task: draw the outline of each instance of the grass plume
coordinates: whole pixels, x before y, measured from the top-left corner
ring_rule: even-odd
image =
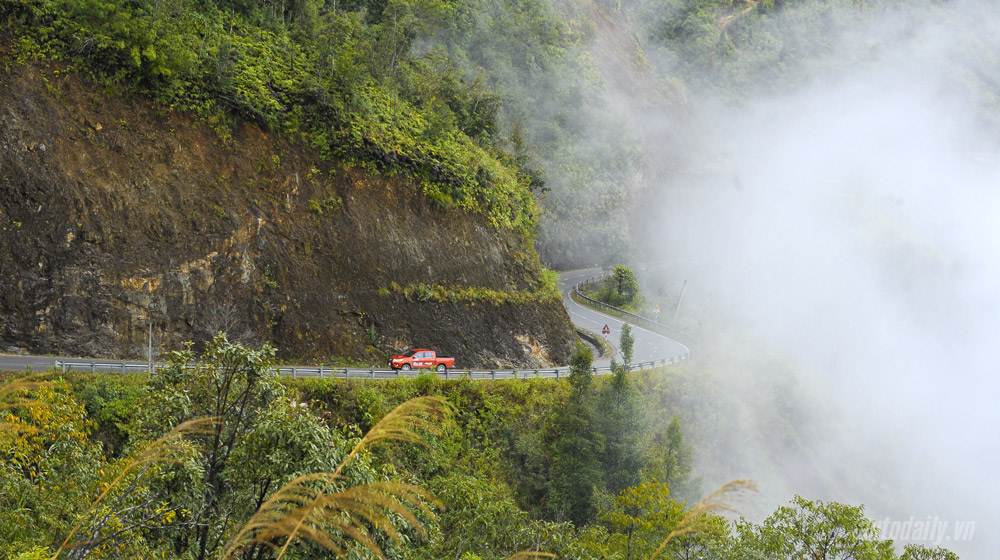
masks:
[[[231,558],[243,547],[253,544],[263,544],[276,550],[278,559],[282,558],[291,544],[297,539],[305,539],[313,542],[339,557],[346,556],[354,543],[360,545],[379,558],[385,558],[373,532],[380,531],[397,543],[403,538],[393,517],[400,518],[421,535],[426,535],[426,527],[414,511],[418,511],[429,517],[433,516],[432,506],[438,505],[431,494],[419,486],[396,482],[383,482],[353,486],[339,491],[326,491],[341,480],[332,473],[318,473],[299,477],[284,486],[264,503],[225,549],[224,557]]]
[[[339,476],[343,469],[362,452],[380,442],[392,441],[426,445],[426,436],[440,434],[443,428],[445,420],[450,417],[451,409],[444,398],[435,396],[425,396],[411,399],[401,404],[387,414],[367,432],[338,466],[334,474]]]
[[[428,436],[442,433],[451,411],[444,398],[427,396],[412,399],[403,403],[390,412],[368,431],[339,464],[334,472],[306,474],[290,481],[266,500],[227,545],[222,557],[234,558],[240,550],[253,545],[263,545],[276,549],[276,558],[280,560],[295,541],[303,539],[319,545],[338,557],[346,557],[353,545],[359,545],[381,559],[384,555],[375,538],[375,532],[381,532],[397,543],[403,538],[395,522],[399,518],[421,535],[426,533],[425,525],[416,511],[431,519],[434,514],[433,508],[440,505],[428,491],[416,485],[397,482],[382,482],[344,487],[342,472],[359,454],[377,444],[390,441],[425,444]]]
[[[725,484],[696,503],[692,508],[685,512],[677,526],[669,533],[665,537],[659,546],[648,559],[656,560],[673,540],[686,535],[696,533],[702,530],[710,515],[727,512],[736,513],[735,508],[729,503],[730,499],[749,492],[757,492],[757,484],[750,480],[735,480]]]

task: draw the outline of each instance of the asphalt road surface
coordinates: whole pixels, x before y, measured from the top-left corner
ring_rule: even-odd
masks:
[[[594,268],[569,271],[560,274],[560,288],[564,305],[574,325],[600,335],[604,325],[608,325],[611,331],[608,340],[615,347],[618,360],[622,361],[618,346],[623,321],[579,304],[571,298],[572,288],[578,283],[601,274],[601,269]],[[682,357],[687,355],[688,349],[684,344],[660,334],[631,324],[635,341],[633,363]],[[610,361],[610,355],[594,361],[596,365],[607,365]]]
[[[46,371],[54,368],[57,362],[92,361],[96,359],[74,357],[56,356],[14,355],[4,354],[0,354],[0,371],[32,370],[33,371]],[[103,364],[112,365],[116,367],[120,364],[127,364],[135,366],[141,366],[147,364],[145,361],[105,359],[101,358],[96,360]]]

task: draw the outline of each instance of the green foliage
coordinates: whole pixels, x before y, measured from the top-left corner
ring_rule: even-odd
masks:
[[[96,485],[105,464],[100,445],[89,438],[93,424],[64,381],[30,388],[26,394],[31,398],[2,413],[7,426],[0,432],[0,556],[11,557],[23,553],[27,558],[53,543],[55,535],[64,534],[72,524],[76,512],[89,506],[88,490]]]
[[[621,264],[613,266],[611,274],[594,283],[583,286],[582,290],[587,296],[610,305],[628,310],[637,308],[641,302],[638,281],[632,269]]]
[[[736,528],[739,540],[738,546],[755,558],[784,559],[791,560],[806,557],[822,560],[846,559],[853,560],[892,560],[896,558],[892,542],[879,539],[878,531],[872,522],[864,516],[863,508],[831,502],[813,501],[797,496],[790,505],[781,507],[758,526],[744,521],[738,522]]]
[[[138,529],[154,531],[172,523],[178,515],[178,509],[170,506],[154,488],[156,481],[170,481],[183,484],[190,481],[182,474],[189,471],[197,453],[189,440],[185,439],[189,435],[210,433],[216,421],[211,418],[200,418],[179,424],[157,439],[138,445],[112,464],[95,488],[90,489],[92,501],[75,513],[76,521],[63,539],[54,556],[65,554],[71,558],[84,558],[92,554],[99,556],[112,553],[117,556],[148,556],[151,552],[151,543],[147,543],[138,533]]]
[[[666,0],[648,4],[638,11],[649,24],[647,30],[653,43],[663,47],[670,53],[671,70],[690,90],[715,94],[737,103],[762,94],[779,94],[844,71],[863,72],[864,66],[881,58],[872,54],[888,48],[899,48],[897,35],[886,29],[887,22],[911,20],[915,3],[895,0],[820,0],[740,2],[727,0]],[[996,85],[984,83],[971,65],[967,66],[959,60],[980,60],[982,30],[966,25],[966,49],[961,57],[955,55],[951,83],[977,83],[981,92],[997,93]],[[947,19],[948,3],[926,2],[918,5],[932,17]]]
[[[906,545],[900,560],[959,560],[958,555],[951,551],[940,547],[931,548],[917,545]]]
[[[649,448],[649,456],[646,462],[646,470],[645,477],[666,483],[674,490],[675,494],[685,495],[691,489],[692,461],[692,449],[683,436],[680,420],[677,416],[673,416],[664,431],[657,430],[652,436],[653,444]]]
[[[732,558],[753,558],[750,556],[740,555],[744,552],[734,552],[740,548],[733,546],[731,524],[723,518],[715,515],[709,515],[702,520],[697,531],[673,538],[668,544],[662,557],[671,558],[709,560],[728,560]]]
[[[12,560],[50,560],[53,556],[53,552],[51,549],[44,547],[34,547],[29,550],[11,556]]]
[[[638,281],[633,271],[629,267],[619,264],[613,267],[611,276],[611,280],[615,294],[619,301],[626,303],[633,303],[638,296]]]
[[[572,391],[570,396],[571,400],[581,404],[587,404],[592,395],[593,383],[593,354],[591,349],[582,343],[578,343],[574,353],[571,357],[570,364],[570,374],[569,378]]]
[[[618,364],[612,361],[612,381],[604,385],[599,396],[599,409],[601,413],[597,418],[597,427],[604,439],[605,444],[602,456],[603,469],[607,490],[616,494],[629,487],[639,483],[640,473],[644,463],[640,438],[644,430],[641,421],[641,413],[636,392],[630,381],[626,364]],[[630,330],[622,329],[622,350],[630,361],[632,351]]]
[[[558,285],[559,277],[558,273],[550,269],[542,268],[540,276],[540,284],[538,290],[541,293],[548,294],[549,297],[555,299],[561,299],[561,293]]]
[[[342,9],[304,0],[281,6],[228,1],[124,2],[113,0],[2,0],[0,14],[13,32],[20,59],[39,58],[64,62],[115,88],[123,87],[146,93],[170,108],[196,112],[211,123],[226,138],[236,120],[248,120],[304,140],[325,156],[388,173],[413,177],[428,197],[444,206],[482,214],[496,227],[516,229],[530,235],[538,215],[527,178],[493,137],[498,96],[480,85],[464,88],[461,72],[434,52],[424,56],[412,54],[414,44],[434,38],[441,30],[462,24],[452,2],[425,0],[395,0],[382,4],[348,3]]]
[[[443,505],[436,518],[419,513],[418,523],[429,529],[426,541],[399,522],[398,542],[367,526],[385,557],[421,560],[456,558],[506,559],[521,551],[548,551],[562,558],[627,560],[646,558],[672,534],[658,558],[751,559],[955,560],[947,550],[909,546],[898,556],[857,506],[796,499],[759,524],[700,514],[698,524],[689,524],[698,506],[679,498],[674,482],[690,475],[690,450],[677,419],[662,410],[662,395],[648,394],[671,390],[661,374],[593,378],[589,353],[578,351],[569,380],[447,381],[431,376],[385,382],[276,378],[269,371],[273,350],[241,347],[219,337],[200,356],[184,351],[154,378],[85,375],[31,387],[3,419],[34,428],[0,433],[0,556],[25,559],[48,558],[73,524],[81,521],[109,540],[89,550],[92,558],[198,558],[201,554],[198,527],[209,526],[205,557],[218,557],[216,541],[224,542],[282,486],[301,475],[320,474],[305,490],[350,510],[351,488],[408,492],[417,484],[433,492]],[[638,408],[649,420],[634,427],[643,444],[642,478],[614,494],[605,473],[601,422],[606,398],[622,394],[621,380],[627,380]],[[419,437],[427,445],[368,449],[372,433],[414,435],[417,424],[404,414],[395,427],[372,430],[398,404],[423,395],[443,397],[454,412],[454,425],[424,417],[421,427],[436,426],[432,437]],[[127,475],[94,512],[94,498],[166,432],[185,420],[210,410],[227,420],[204,435],[192,434],[165,466]],[[307,543],[288,548],[287,558],[322,558],[324,553]],[[245,557],[273,558],[267,547],[248,546]],[[344,462],[343,485],[322,482]],[[107,458],[99,441],[118,442]],[[213,487],[211,472],[223,483]],[[147,529],[127,529],[137,522]]]
[[[550,552],[569,552],[565,542],[575,540],[574,528],[566,523],[561,524],[531,519],[528,513],[518,506],[510,489],[505,483],[466,474],[451,474],[432,481],[431,488],[444,505],[439,528],[441,536],[418,554],[418,558],[432,559],[465,557],[472,554],[484,560],[504,560],[522,550],[538,550]]]
[[[392,294],[399,295],[412,302],[461,303],[487,303],[498,306],[508,304],[522,305],[536,303],[545,303],[559,301],[560,295],[552,271],[543,271],[540,286],[533,290],[501,290],[470,286],[447,286],[439,284],[416,283],[404,286],[394,283],[379,289],[379,294],[385,296]]]
[[[602,513],[601,517],[610,527],[614,534],[623,536],[624,542],[617,543],[619,548],[625,550],[625,560],[650,557],[665,535],[679,523],[685,509],[681,503],[671,499],[668,484],[652,482],[645,482],[624,489],[616,496],[609,510]]]
[[[375,446],[391,442],[430,444],[430,437],[445,430],[449,423],[450,410],[441,397],[425,396],[411,399],[399,405],[377,422],[334,467],[324,471],[301,475],[286,483],[259,504],[250,518],[228,542],[222,557],[232,559],[264,547],[277,548],[276,560],[282,560],[293,545],[308,542],[340,557],[363,552],[384,559],[386,546],[378,542],[379,536],[388,539],[388,544],[399,545],[406,541],[401,530],[410,529],[422,536],[426,534],[426,522],[434,519],[435,497],[421,486],[397,481],[351,482],[344,474],[347,468]]]
[[[67,380],[72,386],[76,398],[85,407],[88,417],[95,423],[94,434],[103,445],[105,454],[112,457],[121,455],[126,449],[129,443],[129,426],[133,417],[135,402],[147,389],[148,378],[144,375],[123,375],[116,377],[80,375],[74,376]]]
[[[307,209],[318,216],[322,216],[326,214],[335,212],[343,207],[343,198],[333,195],[321,200],[317,199],[310,199],[307,203]]]
[[[633,132],[612,108],[603,78],[595,69],[595,62],[588,52],[596,13],[592,4],[543,0],[473,0],[457,3],[456,19],[459,23],[442,35],[439,41],[448,56],[474,84],[483,84],[501,97],[498,133],[514,161],[525,171],[534,192],[539,195],[545,214],[539,232],[546,261],[561,266],[605,261],[625,247],[625,235],[616,218],[624,218],[630,182],[639,156]]]
[[[215,557],[237,521],[248,518],[271,492],[299,474],[331,469],[345,452],[346,439],[322,424],[314,414],[290,402],[274,370],[274,349],[267,346],[255,349],[230,342],[220,334],[197,356],[189,349],[171,354],[168,366],[160,369],[150,383],[149,391],[141,400],[132,428],[135,435],[160,432],[187,419],[207,416],[219,419],[212,434],[199,440],[201,451],[196,460],[175,472],[187,480],[183,488],[175,488],[169,480],[160,490],[171,497],[173,507],[184,513],[161,536],[164,544],[197,558]]]
[[[626,246],[626,233],[606,217],[623,218],[640,155],[634,136],[610,105],[605,86],[586,50],[591,31],[585,6],[541,0],[436,0],[248,2],[244,0],[178,1],[62,0],[1,0],[0,15],[14,35],[18,59],[51,59],[83,71],[110,88],[142,92],[170,108],[198,113],[225,138],[232,138],[236,121],[249,120],[312,145],[323,157],[414,180],[428,199],[442,208],[458,208],[484,215],[490,223],[533,236],[539,214],[534,194],[548,213],[540,233],[549,263],[605,262]]]
[[[551,445],[551,459],[552,463],[547,500],[548,513],[556,520],[568,520],[580,527],[588,523],[594,518],[596,507],[596,492],[600,489],[603,476],[599,459],[604,446],[603,438],[595,429],[595,397],[593,388],[592,357],[590,349],[581,344],[572,357],[569,381],[571,390],[568,402],[553,418],[552,431],[555,435]]]
[[[624,369],[627,370],[631,367],[634,350],[635,339],[632,333],[632,328],[630,324],[624,323],[621,330],[619,345],[619,348],[622,355]]]

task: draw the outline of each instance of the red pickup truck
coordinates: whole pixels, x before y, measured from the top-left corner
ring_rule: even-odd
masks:
[[[390,358],[389,365],[393,370],[401,370],[408,371],[412,369],[427,369],[432,368],[439,372],[444,372],[449,369],[454,368],[455,364],[455,358],[447,356],[440,356],[433,350],[415,348],[408,351],[403,354],[395,355]]]

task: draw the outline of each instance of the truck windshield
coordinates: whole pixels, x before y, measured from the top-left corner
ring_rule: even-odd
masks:
[[[413,356],[415,352],[412,350],[408,350],[402,355],[406,357],[411,357]]]

